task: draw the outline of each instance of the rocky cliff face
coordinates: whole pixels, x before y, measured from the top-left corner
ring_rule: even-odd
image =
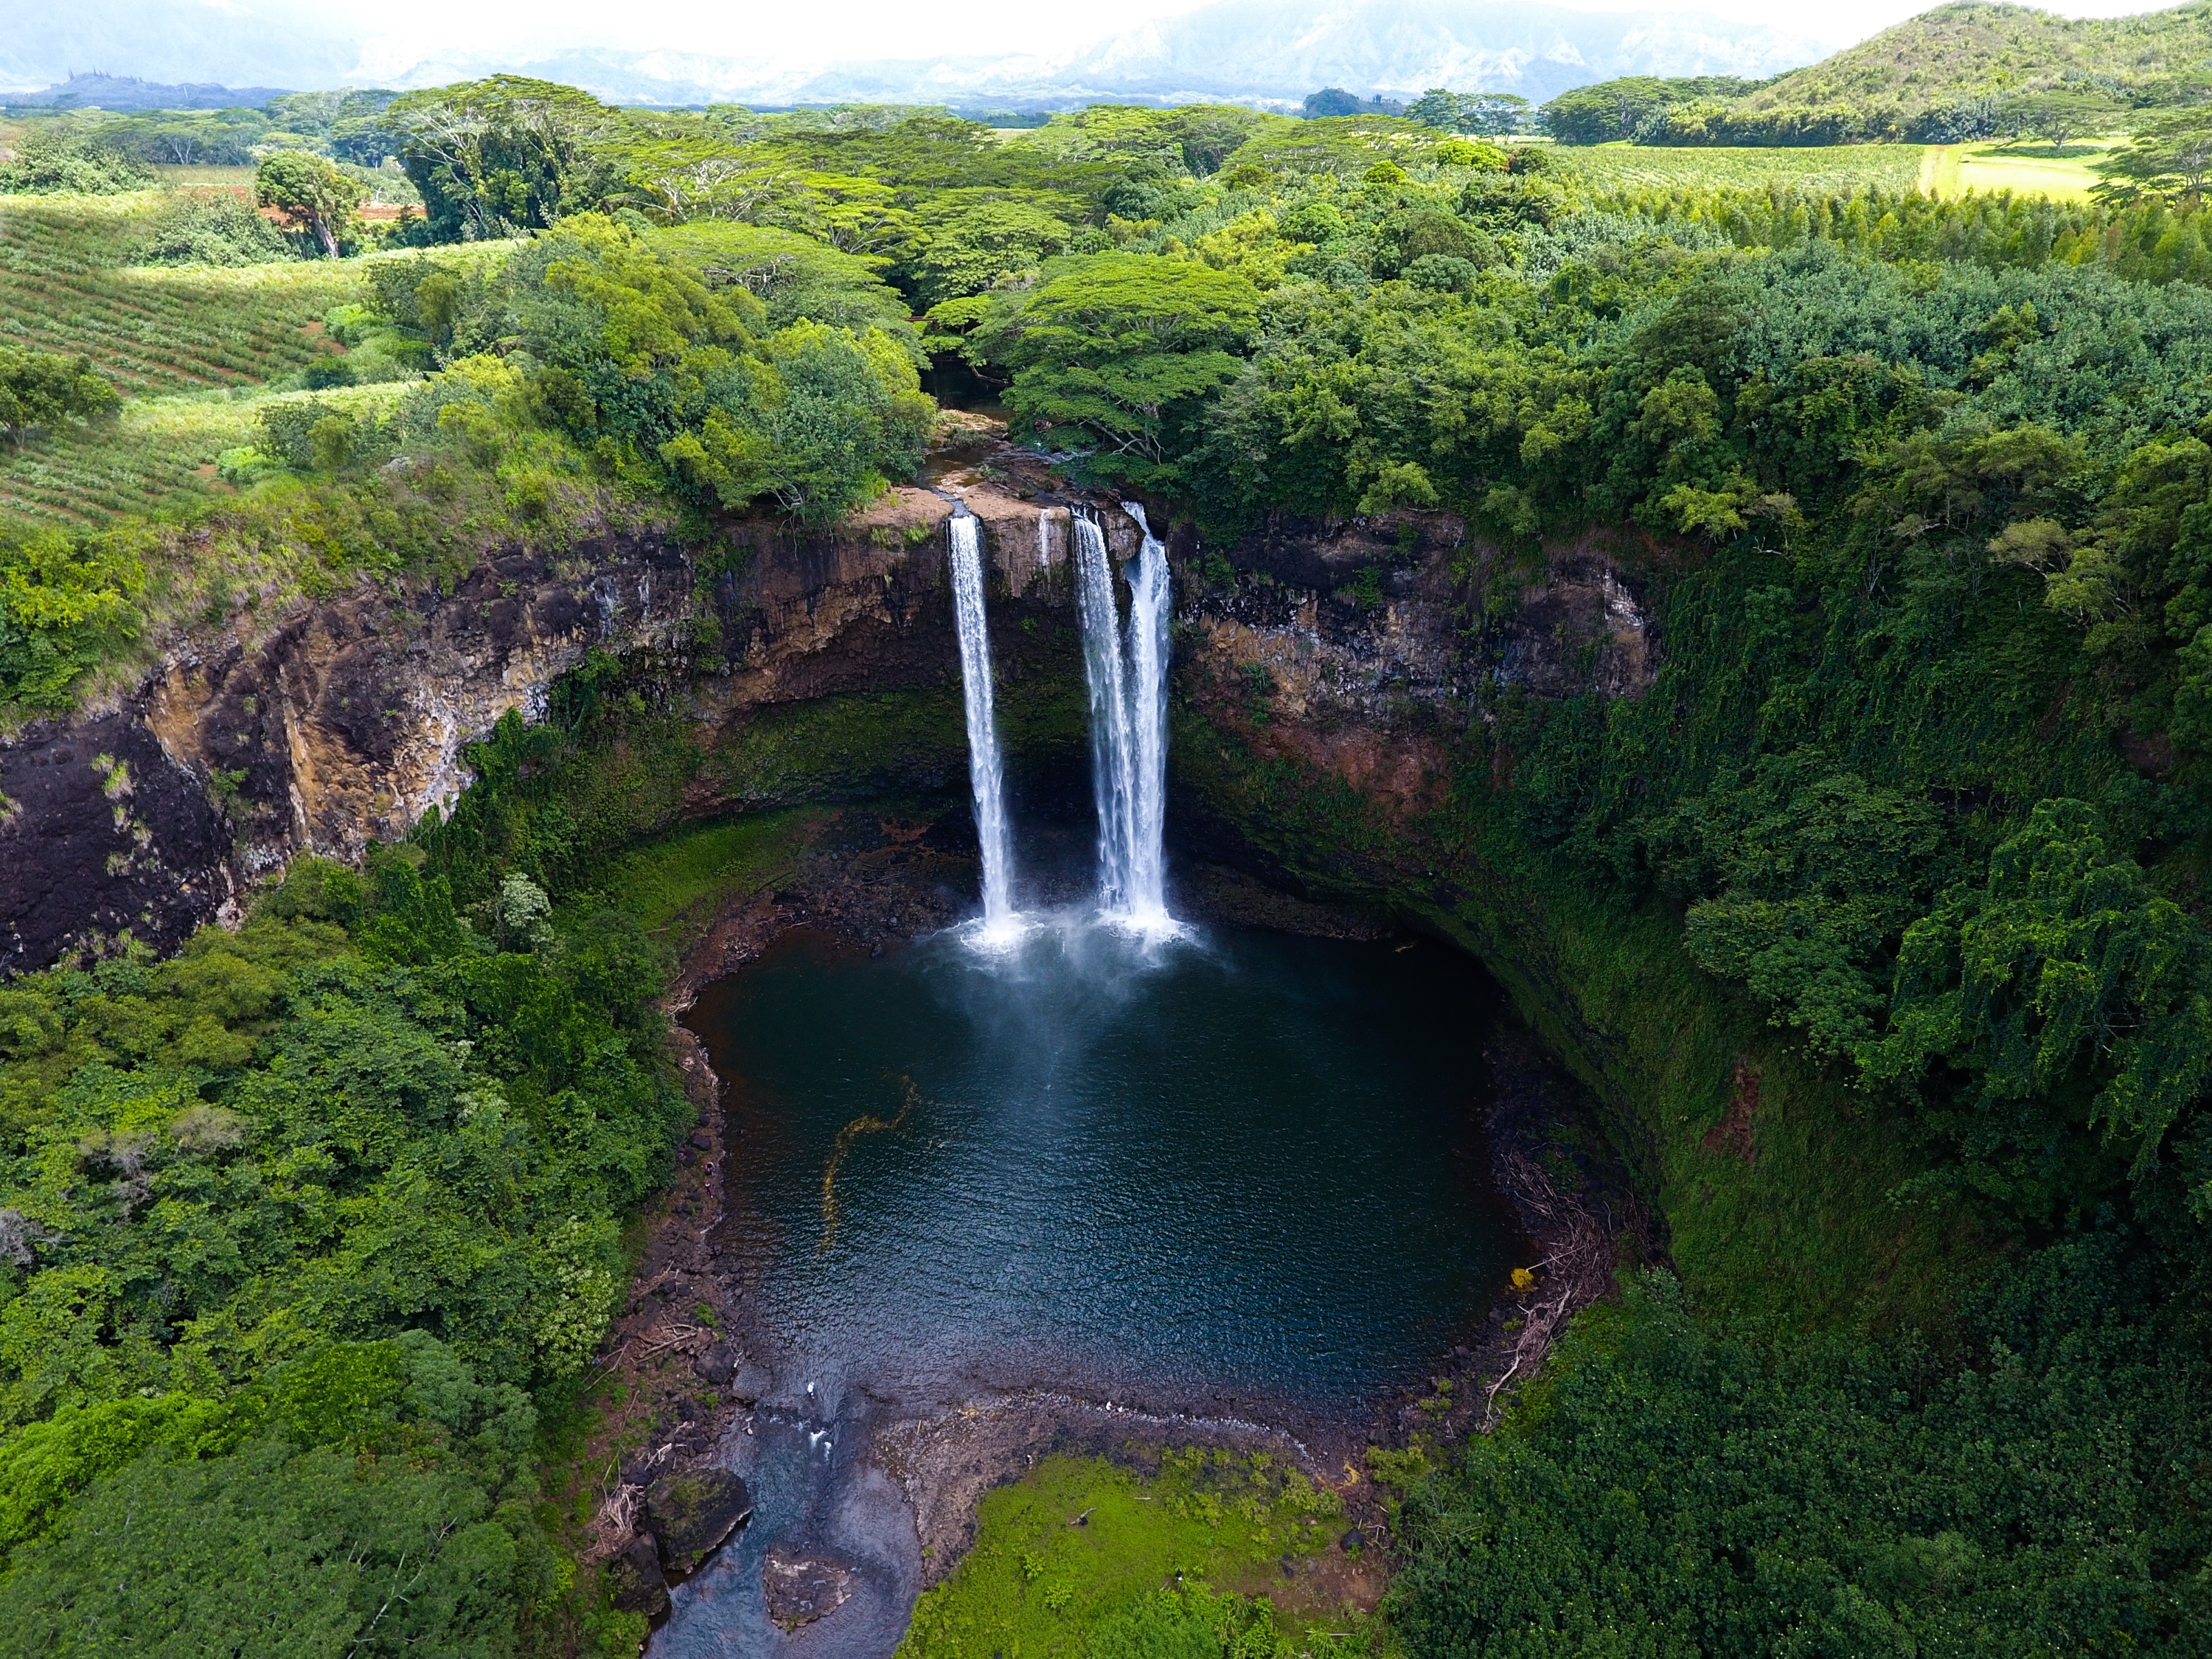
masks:
[[[683,689],[705,738],[759,710],[852,692],[940,684],[957,676],[944,529],[957,500],[981,520],[997,593],[1024,611],[1069,604],[1070,511],[1096,514],[1117,561],[1135,554],[1140,533],[1114,501],[1066,495],[1024,457],[984,441],[940,459],[931,489],[902,488],[830,531],[803,534],[774,524],[744,525],[704,556],[664,535],[605,533],[555,550],[497,548],[458,583],[392,591],[368,585],[273,621],[176,641],[161,670],[121,707],[29,726],[0,748],[0,972],[31,969],[131,937],[166,951],[203,921],[230,915],[255,882],[301,851],[354,860],[372,840],[392,840],[467,785],[465,750],[509,711],[540,719],[556,682],[594,650],[648,658]],[[1386,522],[1278,526],[1231,551],[1243,579],[1219,585],[1218,552],[1176,535],[1188,678],[1231,718],[1364,789],[1412,805],[1434,789],[1441,762],[1422,727],[1464,717],[1464,693],[1486,672],[1548,696],[1593,684],[1613,695],[1638,695],[1656,665],[1656,647],[1624,567],[1603,548],[1570,549],[1501,602],[1482,598],[1490,563],[1452,519],[1419,514]],[[1470,628],[1469,605],[1488,605],[1487,623]]]
[[[1448,514],[1413,514],[1331,525],[1284,522],[1215,557],[1193,542],[1181,547],[1183,684],[1206,718],[1267,757],[1296,759],[1407,815],[1435,803],[1445,781],[1447,739],[1477,715],[1471,693],[1485,678],[1550,698],[1595,690],[1611,697],[1640,697],[1654,683],[1661,647],[1632,567],[1655,551],[1598,535],[1518,562],[1469,538],[1462,523]]]
[[[552,551],[520,545],[499,548],[457,583],[391,591],[370,585],[279,617],[175,641],[161,668],[120,706],[64,720],[36,721],[0,744],[0,973],[110,949],[122,934],[167,951],[202,921],[230,915],[255,882],[301,851],[356,860],[372,839],[397,839],[432,805],[447,806],[470,779],[463,751],[511,709],[532,720],[544,714],[550,687],[591,652],[647,653],[691,682],[702,720],[728,723],[757,708],[852,690],[930,684],[956,675],[944,525],[961,500],[982,520],[1000,592],[1040,599],[1066,580],[1068,507],[1020,496],[956,465],[936,490],[903,487],[831,531],[806,535],[771,523],[744,526],[706,558],[665,536],[604,534]],[[1135,550],[1138,532],[1124,521],[1113,535],[1122,557]]]

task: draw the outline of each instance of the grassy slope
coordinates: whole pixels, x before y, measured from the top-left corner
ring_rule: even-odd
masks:
[[[1282,1562],[1317,1555],[1334,1544],[1340,1503],[1266,1460],[1194,1452],[1167,1455],[1158,1475],[1149,1478],[1097,1458],[1048,1457],[1018,1483],[990,1492],[980,1507],[976,1544],[945,1582],[921,1598],[900,1659],[942,1659],[993,1653],[1026,1656],[1084,1652],[1078,1636],[1117,1605],[1184,1577],[1239,1593],[1282,1592]],[[1291,1631],[1323,1623],[1340,1630],[1360,1622],[1339,1607],[1285,1607],[1280,1627]]]
[[[1840,104],[1879,105],[1916,112],[1970,94],[2020,88],[2073,72],[2143,80],[2185,70],[2212,58],[2212,6],[2203,3],[2134,16],[2073,20],[2030,8],[1966,1],[1928,11],[1747,96],[1737,106],[1747,112]]]

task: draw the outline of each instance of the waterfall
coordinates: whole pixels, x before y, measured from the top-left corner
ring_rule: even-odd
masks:
[[[1132,602],[1125,642],[1103,533],[1096,521],[1079,515],[1074,520],[1078,594],[1090,699],[1095,796],[1099,822],[1099,884],[1101,908],[1109,917],[1149,933],[1175,930],[1165,902],[1164,853],[1166,674],[1169,649],[1169,577],[1164,546],[1151,533],[1140,506],[1123,503],[1143,532],[1142,550],[1132,576]]]
[[[1003,932],[1012,924],[1011,873],[1001,761],[995,731],[990,659],[979,541],[979,520],[963,509],[950,520],[951,564],[956,610],[975,821],[981,852],[984,930],[987,936]]]

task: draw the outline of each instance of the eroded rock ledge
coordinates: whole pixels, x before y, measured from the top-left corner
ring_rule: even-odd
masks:
[[[980,518],[994,578],[994,649],[1006,655],[1039,615],[1072,612],[1070,511],[1095,513],[1117,562],[1137,552],[1138,529],[1111,498],[1071,492],[1033,458],[973,429],[935,462],[929,487],[903,486],[836,526],[804,533],[770,521],[728,526],[714,549],[691,548],[665,534],[599,532],[553,548],[502,545],[451,586],[362,586],[274,618],[240,612],[218,629],[173,641],[160,669],[119,707],[31,725],[0,744],[0,974],[104,951],[123,933],[166,952],[203,921],[231,916],[253,884],[302,851],[350,860],[452,802],[470,780],[462,755],[510,710],[538,720],[558,679],[596,649],[623,658],[677,693],[707,748],[761,711],[850,693],[944,686],[957,676],[944,526],[958,500]],[[1517,562],[1478,543],[1449,514],[1416,514],[1330,523],[1284,520],[1225,550],[1175,530],[1181,674],[1216,717],[1248,725],[1260,743],[1410,811],[1434,800],[1445,769],[1441,733],[1470,717],[1470,691],[1486,678],[1542,695],[1641,696],[1656,672],[1659,647],[1632,571],[1655,550],[1597,536]],[[701,815],[762,803],[735,778],[708,780],[684,807]]]

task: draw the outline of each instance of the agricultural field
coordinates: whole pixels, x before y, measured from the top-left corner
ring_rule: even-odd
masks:
[[[350,414],[382,416],[406,389],[404,382],[307,392],[214,392],[126,400],[113,427],[58,429],[18,450],[0,449],[0,517],[21,516],[53,522],[88,521],[119,514],[158,514],[231,489],[217,476],[216,459],[223,451],[252,443],[261,409],[273,402],[313,397]]]
[[[214,465],[222,451],[250,442],[260,405],[307,367],[341,349],[325,337],[322,319],[333,307],[359,300],[371,261],[415,255],[390,252],[338,262],[289,259],[237,267],[140,265],[131,263],[178,190],[166,187],[109,197],[0,197],[0,345],[87,356],[125,398],[119,421],[94,428],[61,427],[17,449],[0,448],[0,514],[65,522],[171,510],[225,490]],[[403,388],[392,385],[324,392],[344,405],[383,406]],[[509,245],[487,242],[439,254],[447,265],[502,258]],[[230,169],[173,168],[186,190],[231,185]]]
[[[152,191],[107,197],[0,197],[0,343],[46,352],[85,355],[129,397],[264,382],[298,370],[328,349],[319,339],[320,313],[356,295],[360,273],[350,264],[294,260],[228,269],[136,267],[128,263],[150,231],[167,192]]]
[[[1929,164],[1923,171],[1922,188],[1947,199],[1972,191],[1986,193],[2006,191],[2022,195],[2041,195],[2061,201],[2086,201],[2102,176],[2096,167],[2112,150],[2128,143],[2127,135],[2115,135],[2066,145],[1990,143],[1929,147]]]
[[[1719,188],[1762,189],[1777,181],[1814,191],[1875,186],[1894,191],[1910,190],[1921,181],[1925,146],[1890,143],[1817,147],[1728,148],[1620,144],[1557,148],[1551,152],[1561,167],[1584,178],[1597,191],[1689,190]]]

